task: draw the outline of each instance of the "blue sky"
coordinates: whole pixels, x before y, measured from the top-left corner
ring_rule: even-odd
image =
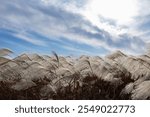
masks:
[[[12,50],[16,55],[23,53],[28,53],[51,54],[52,51],[54,51],[60,55],[98,55],[103,56],[117,50],[120,50],[128,54],[133,54],[135,55],[144,53],[150,41],[150,0],[142,0],[142,2],[139,0],[0,0],[1,4],[0,5],[0,48],[8,48]]]

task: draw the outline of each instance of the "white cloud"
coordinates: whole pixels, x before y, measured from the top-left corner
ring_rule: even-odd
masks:
[[[32,37],[33,36],[29,37],[31,36],[28,36],[28,34],[24,34],[18,33],[17,34],[13,34],[13,36],[17,37],[17,38],[25,41],[33,44],[39,46],[47,46],[47,45],[44,41],[40,40],[37,39]]]
[[[46,44],[45,42],[29,35],[28,36],[28,32],[35,32],[52,40],[61,40],[65,41],[68,39],[75,43],[85,44],[95,48],[96,49],[102,47],[109,51],[112,51],[118,49],[124,50],[128,52],[132,52],[136,53],[140,51],[137,47],[143,47],[144,41],[139,38],[135,40],[133,37],[137,35],[135,32],[139,32],[136,27],[136,23],[133,21],[133,27],[129,25],[128,20],[132,19],[132,17],[136,14],[134,10],[136,9],[133,3],[129,6],[129,9],[124,10],[127,5],[127,1],[130,3],[129,0],[123,1],[124,5],[118,0],[116,4],[119,2],[121,5],[117,9],[121,8],[123,5],[123,9],[119,11],[113,10],[113,16],[106,18],[102,15],[108,15],[112,11],[107,11],[102,14],[99,8],[98,0],[94,0],[98,2],[92,3],[97,5],[96,9],[92,4],[92,10],[88,9],[90,4],[92,0],[78,4],[73,0],[66,2],[58,0],[31,0],[27,1],[23,0],[19,1],[15,0],[14,2],[8,0],[4,0],[0,5],[0,23],[6,24],[2,26],[8,28],[17,32],[16,36],[29,42],[36,45],[40,45],[45,46]],[[24,34],[19,34],[20,31],[27,32]],[[106,8],[110,9],[109,7],[105,2]],[[127,36],[121,37],[121,35],[129,35]],[[124,24],[118,23],[119,22],[125,22]],[[131,10],[131,13],[127,13]],[[114,7],[112,4],[111,8],[112,10],[112,6]],[[134,7],[132,10],[132,5]],[[136,0],[131,0],[134,1]],[[105,11],[104,7],[103,8]],[[134,21],[134,17],[133,20]]]
[[[122,24],[131,22],[133,17],[137,15],[137,1],[135,0],[90,0],[88,4],[87,5],[87,14],[86,14],[88,18],[89,13],[90,14],[94,15],[92,16],[95,17],[93,16],[98,16],[100,15],[107,18],[113,19],[117,21],[117,23]]]
[[[62,47],[70,51],[78,52],[83,54],[87,54],[91,55],[91,52],[79,49],[75,48],[76,47],[63,46]]]

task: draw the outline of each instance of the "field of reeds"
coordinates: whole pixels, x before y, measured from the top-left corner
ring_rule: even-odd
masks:
[[[67,56],[66,57],[57,55],[54,51],[52,56],[33,54],[23,54],[15,58],[9,59],[5,56],[13,52],[7,49],[1,49],[0,52],[0,99],[11,100],[67,100],[65,99],[74,100],[125,100],[150,99],[150,56],[145,54],[140,56],[130,56],[123,53],[119,51],[113,53],[102,58],[98,56],[86,56],[84,55],[78,58]]]

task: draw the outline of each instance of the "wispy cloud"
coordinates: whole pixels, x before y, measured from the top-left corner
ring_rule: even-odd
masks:
[[[67,46],[62,46],[63,48],[73,52],[78,52],[77,55],[78,53],[91,55],[91,52],[90,52],[76,48]]]
[[[31,36],[28,36],[28,34],[24,34],[18,33],[16,34],[14,34],[14,36],[20,39],[28,42],[38,46],[47,46],[46,42],[45,42],[41,40],[36,39]]]
[[[99,19],[89,19],[83,14],[86,7],[90,0],[87,1],[83,0],[76,0],[78,1],[70,0],[52,0],[54,1],[48,0],[27,0],[29,1],[23,0],[2,0],[0,6],[0,29],[8,29],[16,32],[12,35],[17,38],[38,46],[47,46],[47,42],[52,42],[57,40],[64,41],[70,41],[75,44],[80,44],[90,46],[95,48],[95,50],[103,48],[109,52],[119,49],[123,50],[127,53],[142,53],[145,49],[144,47],[148,41],[141,36],[137,35],[136,32],[141,33],[141,34],[148,30],[149,26],[148,27],[149,21],[148,16],[149,12],[144,12],[146,16],[142,16],[143,20],[139,24],[133,21],[133,26],[129,25],[118,25],[116,21],[112,19],[106,18],[102,16],[95,16]],[[73,51],[86,52],[91,50],[83,51],[79,49],[74,48],[64,45],[60,45],[60,49],[64,47],[69,50]],[[147,4],[148,0],[143,0],[145,1],[142,6],[138,6],[141,8],[146,4]],[[34,36],[35,33],[39,35],[40,37],[44,37],[45,39]],[[139,22],[140,16],[137,16]],[[143,27],[143,30],[142,30],[138,27]],[[147,35],[145,33],[144,37],[146,38]],[[148,26],[146,30],[146,26]],[[101,53],[96,53],[99,54]]]

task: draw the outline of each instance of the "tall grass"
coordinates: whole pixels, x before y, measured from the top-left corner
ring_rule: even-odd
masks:
[[[44,66],[43,61],[38,62],[33,60],[29,61],[23,61],[27,67],[22,67],[23,63],[18,61],[14,59],[4,64],[0,65],[0,99],[5,99],[9,100],[14,99],[33,100],[33,99],[37,100],[44,99],[52,99],[56,100],[61,99],[65,100],[69,99],[74,100],[104,100],[138,99],[149,99],[150,97],[149,91],[150,87],[149,78],[149,74],[147,78],[143,72],[136,81],[131,71],[129,71],[127,67],[120,64],[119,60],[117,61],[112,60],[111,62],[115,62],[115,64],[102,60],[98,58],[91,61],[90,57],[86,57],[80,61],[80,59],[76,60],[70,64],[65,58],[61,59],[54,51],[53,54],[55,58],[53,62],[46,60],[44,60],[50,66],[46,67]],[[28,80],[27,87],[18,89],[14,88],[16,84],[20,83],[23,79]],[[146,69],[149,71],[150,64],[139,59],[136,59],[129,62],[136,61]],[[31,72],[27,71],[30,67]],[[77,65],[75,63],[81,61]],[[129,56],[122,56],[127,58]],[[78,66],[80,68],[74,68]],[[62,61],[65,59],[66,62]],[[28,76],[33,76],[31,77]]]

